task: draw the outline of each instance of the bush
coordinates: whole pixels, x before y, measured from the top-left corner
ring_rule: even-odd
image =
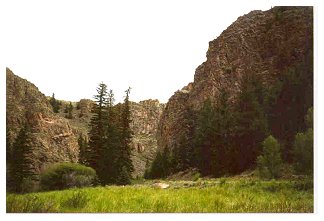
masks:
[[[40,177],[40,183],[41,189],[46,190],[60,190],[75,187],[84,187],[93,185],[96,179],[96,173],[94,169],[79,164],[71,163],[59,163],[55,164],[42,173]]]
[[[294,149],[292,150],[294,151],[295,169],[298,174],[313,174],[313,129],[311,128],[304,133],[298,133],[295,137]]]
[[[270,179],[274,178],[278,178],[280,176],[280,172],[282,167],[282,162],[280,150],[280,146],[278,142],[274,137],[270,135],[269,137],[264,140],[263,145],[263,151],[262,155],[257,158],[257,162],[259,175],[260,177]]]
[[[193,175],[192,179],[193,181],[197,181],[201,176],[202,175],[198,172],[197,172]]]

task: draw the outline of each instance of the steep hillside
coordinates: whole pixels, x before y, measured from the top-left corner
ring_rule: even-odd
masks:
[[[181,90],[179,90],[170,98],[162,115],[158,129],[158,146],[161,150],[166,147],[172,149],[179,144],[182,133],[186,127],[186,123],[184,119],[189,110],[197,111],[200,110],[206,100],[210,98],[215,105],[219,100],[221,90],[226,90],[229,94],[229,103],[233,104],[241,90],[242,77],[252,72],[262,80],[263,85],[270,85],[275,82],[282,81],[281,77],[284,72],[307,60],[307,55],[312,54],[313,40],[313,14],[312,7],[276,7],[266,11],[253,11],[245,15],[240,17],[231,25],[217,38],[209,43],[209,48],[206,55],[207,60],[200,65],[196,70],[193,82]],[[303,108],[301,116],[306,114],[307,108]],[[312,60],[308,59],[308,65],[312,66]]]
[[[32,129],[32,136],[31,140],[33,149],[31,158],[33,162],[33,166],[38,174],[42,168],[48,164],[63,161],[69,161],[76,162],[78,159],[78,146],[76,137],[74,134],[70,124],[67,120],[56,115],[52,112],[52,108],[47,99],[38,89],[36,86],[26,80],[14,75],[12,71],[7,68],[6,71],[6,106],[7,104],[6,112],[7,134],[8,144],[13,144],[20,130],[22,129],[27,122]]]

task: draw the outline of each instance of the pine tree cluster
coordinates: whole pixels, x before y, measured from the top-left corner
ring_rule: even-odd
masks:
[[[125,91],[126,95],[123,104],[114,105],[114,95],[111,89],[108,93],[107,85],[100,83],[97,89],[97,93],[94,97],[96,104],[93,110],[93,116],[90,123],[89,140],[88,145],[83,137],[79,137],[80,155],[80,162],[95,169],[99,179],[100,184],[104,185],[109,184],[115,184],[122,185],[129,184],[131,179],[131,174],[134,170],[131,158],[131,151],[130,147],[132,132],[130,128],[130,113],[129,100],[130,88]]]

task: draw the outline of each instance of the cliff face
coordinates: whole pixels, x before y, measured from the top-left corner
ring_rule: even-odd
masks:
[[[76,138],[69,124],[68,120],[55,115],[47,99],[38,89],[35,85],[13,74],[12,71],[7,68],[6,73],[6,106],[6,117],[8,140],[11,145],[16,138],[21,128],[27,123],[32,127],[32,154],[33,164],[36,173],[39,173],[42,168],[48,164],[63,161],[76,162],[78,158],[78,146]]]
[[[193,82],[175,93],[169,100],[161,117],[157,133],[158,145],[159,148],[167,147],[172,149],[179,140],[179,133],[185,126],[182,120],[187,109],[199,110],[206,99],[209,98],[216,103],[220,92],[224,87],[230,93],[230,101],[234,102],[237,95],[240,91],[242,76],[252,72],[260,76],[264,84],[269,84],[278,80],[282,72],[297,63],[302,61],[309,50],[313,47],[312,43],[313,29],[313,14],[312,7],[276,7],[266,11],[253,11],[246,15],[240,17],[217,38],[209,43],[209,48],[206,55],[207,60],[200,65],[196,70]]]
[[[165,105],[158,102],[158,100],[145,100],[138,103],[131,102],[131,117],[132,121],[130,126],[133,132],[132,145],[132,160],[135,170],[133,174],[134,177],[143,175],[145,170],[146,162],[151,162],[155,155],[157,148],[156,134],[159,121],[161,115]]]

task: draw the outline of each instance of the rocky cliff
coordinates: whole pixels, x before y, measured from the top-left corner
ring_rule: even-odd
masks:
[[[42,94],[35,85],[15,75],[12,71],[7,68],[7,77],[6,81],[7,87],[7,106],[6,113],[8,141],[12,144],[16,138],[20,130],[27,122],[32,126],[34,133],[32,134],[33,154],[33,159],[37,173],[48,164],[64,161],[75,162],[78,160],[79,148],[77,141],[80,135],[87,138],[89,130],[89,125],[92,115],[91,111],[95,101],[87,99],[82,99],[78,102],[72,102],[73,107],[72,118],[67,120],[65,110],[69,105],[70,101],[61,101],[59,113],[53,113],[52,107],[49,102],[50,98]],[[131,128],[133,132],[132,145],[132,159],[135,170],[133,174],[134,177],[143,175],[145,168],[146,162],[152,160],[157,149],[156,133],[159,120],[165,105],[156,100],[145,100],[137,103],[131,101]]]
[[[162,115],[160,121],[157,134],[159,148],[167,147],[172,149],[180,140],[179,134],[185,126],[183,119],[187,109],[199,110],[206,99],[209,98],[216,104],[221,90],[225,87],[230,96],[230,101],[235,102],[235,98],[241,89],[241,84],[242,76],[252,72],[260,76],[264,85],[278,80],[282,72],[293,66],[304,59],[308,51],[312,49],[313,35],[313,14],[312,7],[275,7],[267,11],[253,11],[245,15],[240,17],[231,25],[217,38],[209,43],[209,48],[206,55],[207,60],[197,67],[194,78],[194,82],[190,83],[185,87],[178,91],[170,98]]]
[[[131,117],[132,121],[130,126],[133,132],[132,145],[132,159],[135,170],[133,174],[134,177],[143,175],[146,167],[146,163],[152,161],[155,155],[157,149],[157,145],[156,134],[159,121],[161,115],[163,110],[164,110],[165,104],[159,103],[159,100],[145,100],[138,103],[134,102],[131,102]]]
[[[48,164],[63,161],[76,162],[78,159],[78,143],[68,120],[60,117],[54,114],[50,105],[46,97],[40,92],[36,86],[26,80],[15,75],[7,67],[6,72],[6,120],[8,143],[12,144],[17,136],[21,128],[27,123],[32,127],[32,154],[33,166],[38,174],[42,168]]]

